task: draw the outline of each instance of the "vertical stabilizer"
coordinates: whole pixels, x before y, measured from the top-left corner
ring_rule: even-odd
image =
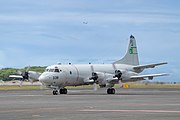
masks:
[[[115,62],[112,64],[122,64],[135,65],[139,65],[138,54],[136,43],[135,37],[132,35],[131,34],[129,42],[128,49],[125,55],[122,59]]]

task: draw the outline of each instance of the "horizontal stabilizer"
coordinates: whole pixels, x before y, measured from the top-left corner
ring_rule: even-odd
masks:
[[[143,71],[145,69],[149,68],[153,68],[160,65],[169,64],[167,62],[163,62],[161,63],[151,64],[143,65],[139,65],[132,68],[136,71]]]

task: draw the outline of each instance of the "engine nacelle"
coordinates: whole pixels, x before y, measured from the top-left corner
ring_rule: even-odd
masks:
[[[138,73],[130,71],[123,71],[122,74],[122,82],[130,82],[133,81],[129,78],[132,76],[137,76],[138,74]]]
[[[41,74],[41,73],[33,71],[28,71],[28,73],[30,81],[34,82],[35,81],[40,81],[38,79]]]

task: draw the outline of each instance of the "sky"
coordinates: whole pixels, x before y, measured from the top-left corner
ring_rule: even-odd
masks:
[[[159,77],[154,80],[159,81],[180,82],[180,53],[179,49],[180,45],[180,0],[0,0],[0,68],[5,68],[9,67],[18,68],[22,68],[26,66],[47,66],[53,64],[60,63],[64,64],[71,63],[75,64],[96,63],[111,63],[123,57],[126,51],[129,37],[131,34],[135,36],[138,48],[140,64],[145,64],[162,62],[167,61],[168,65],[160,66],[154,69],[145,70],[143,74],[158,73],[169,73],[171,76],[163,77]]]

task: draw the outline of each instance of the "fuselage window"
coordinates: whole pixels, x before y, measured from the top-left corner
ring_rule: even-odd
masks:
[[[71,70],[70,73],[71,74],[72,74]]]

